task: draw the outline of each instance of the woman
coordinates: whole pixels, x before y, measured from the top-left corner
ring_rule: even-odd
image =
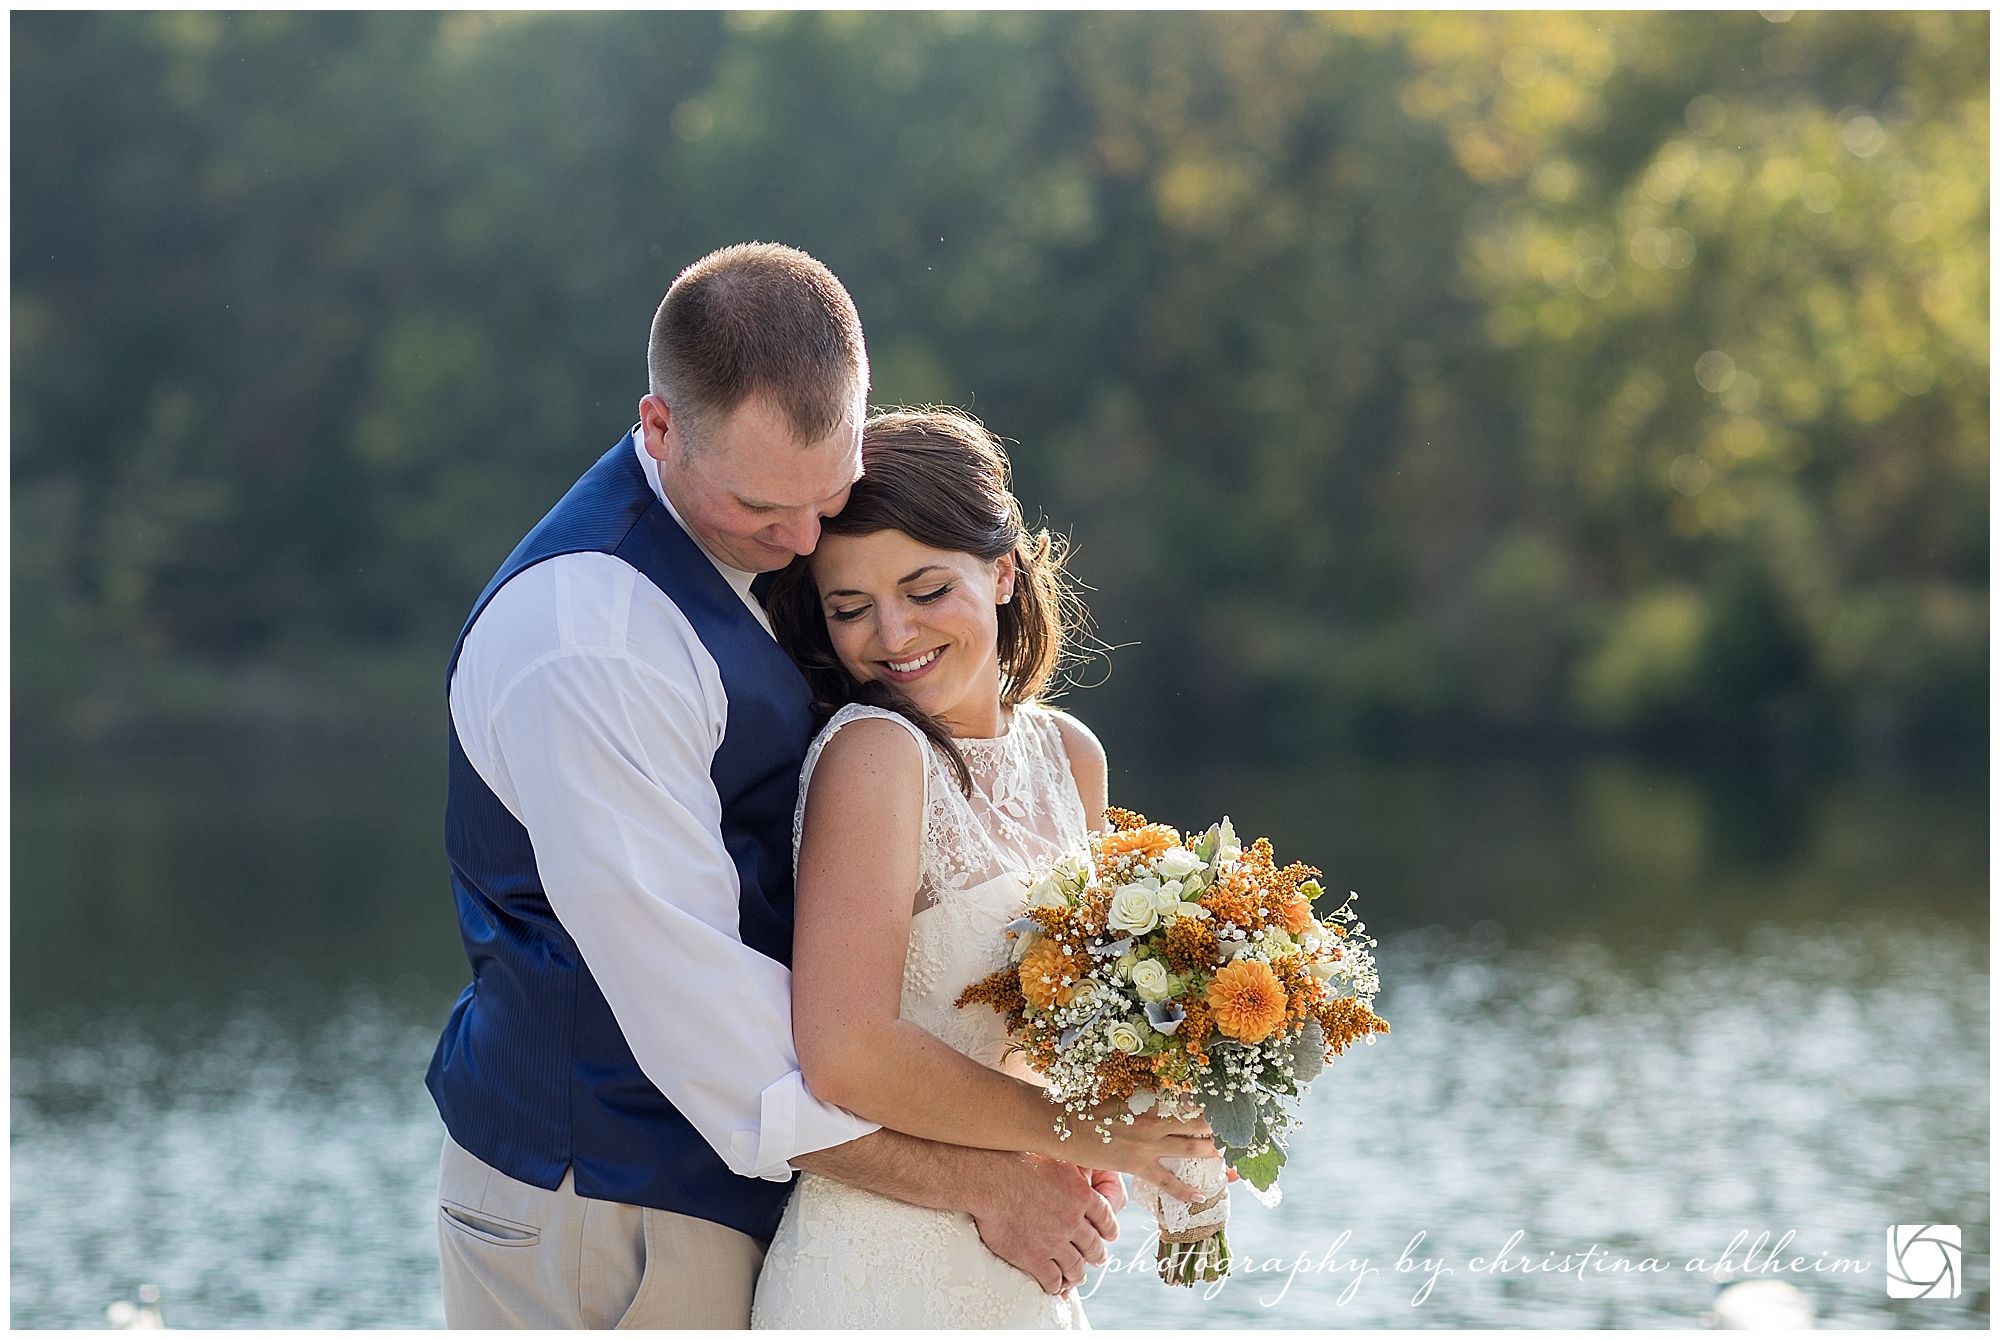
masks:
[[[864,475],[812,554],[782,573],[768,596],[775,631],[833,716],[808,753],[800,790],[793,1024],[802,1071],[814,1094],[902,1132],[965,1146],[1035,1152],[1165,1180],[1159,1159],[1212,1153],[1205,1125],[1147,1119],[1116,1127],[1109,1145],[1087,1130],[1064,1142],[1054,1130],[1057,1111],[1012,1062],[1000,1017],[988,1007],[955,1008],[957,994],[1008,961],[1002,927],[1021,913],[1028,874],[1081,843],[1104,820],[1107,769],[1101,745],[1083,725],[1036,702],[1061,656],[1066,593],[1051,536],[1025,532],[997,438],[955,411],[881,414],[864,431]],[[1074,1294],[1048,1297],[1031,1277],[986,1251],[969,1216],[913,1207],[804,1173],[760,1276],[752,1324],[761,1327],[1078,1327],[1086,1324]]]

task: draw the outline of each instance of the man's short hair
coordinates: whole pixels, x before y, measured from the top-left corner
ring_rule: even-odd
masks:
[[[825,266],[801,250],[760,242],[735,245],[710,253],[679,274],[657,310],[649,336],[648,363],[650,391],[667,402],[692,450],[752,394],[768,394],[785,414],[802,446],[825,438],[856,411],[869,379],[860,318],[845,288]]]

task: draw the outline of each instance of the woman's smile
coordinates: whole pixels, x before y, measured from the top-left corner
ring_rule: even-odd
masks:
[[[945,722],[954,734],[991,737],[1004,731],[997,654],[997,607],[1012,596],[1015,576],[1011,554],[990,562],[966,553],[931,548],[896,530],[852,536],[824,535],[813,555],[812,565],[831,646],[851,676],[895,684],[921,710]]]
[[[898,682],[907,683],[922,677],[934,666],[945,650],[943,647],[936,647],[920,655],[900,661],[881,661],[877,663],[885,668],[890,678]]]

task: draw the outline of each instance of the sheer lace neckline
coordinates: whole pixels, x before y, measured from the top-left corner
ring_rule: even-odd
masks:
[[[961,749],[1003,745],[1013,739],[1018,733],[1021,709],[1019,705],[1006,709],[1007,715],[1005,725],[1001,733],[993,737],[951,736],[953,744]]]

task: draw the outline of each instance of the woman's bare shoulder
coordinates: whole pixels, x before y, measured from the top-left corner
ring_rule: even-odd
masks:
[[[1081,764],[1094,764],[1099,771],[1106,766],[1106,753],[1096,734],[1080,720],[1068,712],[1045,707],[1043,711],[1055,722],[1073,766]]]
[[[820,756],[812,774],[816,783],[824,776],[846,778],[866,775],[921,778],[924,766],[923,747],[914,731],[903,722],[886,715],[866,715],[843,722],[822,744]]]
[[[866,795],[870,805],[886,792],[908,791],[921,797],[924,790],[924,747],[902,720],[871,714],[843,722],[820,747],[820,757],[812,769],[812,801],[833,800],[845,811]]]

